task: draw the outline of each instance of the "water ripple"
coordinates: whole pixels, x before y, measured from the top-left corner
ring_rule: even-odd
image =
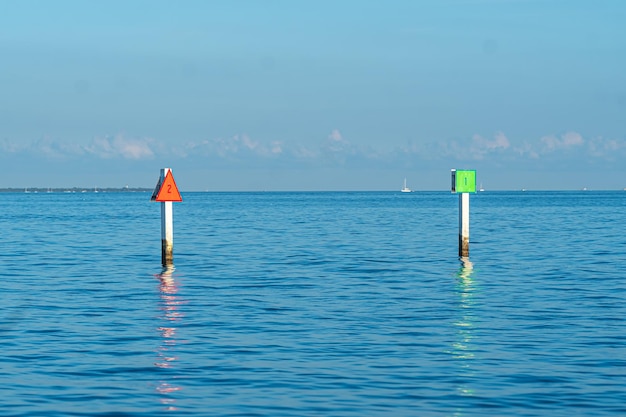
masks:
[[[159,209],[144,194],[42,195],[8,195],[2,226],[10,243],[2,254],[3,302],[0,306],[2,416],[146,416],[150,415],[291,416],[502,416],[605,416],[626,415],[626,324],[626,282],[620,269],[626,244],[621,225],[626,224],[626,193],[482,193],[472,196],[472,259],[457,260],[457,197],[446,193],[228,193],[185,194],[185,203],[175,206],[175,269],[160,270]]]

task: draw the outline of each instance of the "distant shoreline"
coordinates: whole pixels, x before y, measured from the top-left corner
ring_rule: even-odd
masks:
[[[140,193],[153,192],[153,188],[139,187],[105,187],[101,188],[73,187],[6,187],[0,189],[0,193],[97,193],[102,192],[107,193],[142,192]],[[400,191],[394,190],[201,190],[187,190],[186,193],[204,193],[208,192],[217,193],[324,193],[331,192],[344,193],[379,192],[400,193]],[[502,189],[490,190],[486,192],[482,191],[469,194],[480,194],[520,192],[536,192],[540,193],[553,192],[603,192],[626,191],[626,188],[621,189],[580,189],[576,190],[566,189],[559,190],[555,189],[536,189],[530,190],[525,189]],[[403,195],[412,194],[419,194],[425,192],[441,192],[450,193],[450,190],[414,190],[410,193],[403,193]]]
[[[153,190],[149,188],[137,187],[126,187],[116,188],[112,187],[98,188],[70,187],[49,187],[45,188],[41,187],[21,188],[9,187],[11,188],[0,188],[0,193],[4,192],[13,193],[83,193],[87,192],[91,193],[104,192],[152,192]]]

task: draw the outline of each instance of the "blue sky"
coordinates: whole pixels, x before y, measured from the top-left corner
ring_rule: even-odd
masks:
[[[626,2],[615,0],[496,0],[182,1],[26,1],[0,2],[0,163],[4,166],[0,187],[79,187],[154,186],[161,167],[171,167],[181,190],[398,190],[406,176],[409,187],[418,190],[448,190],[450,168],[474,169],[486,189],[623,189],[626,179]]]

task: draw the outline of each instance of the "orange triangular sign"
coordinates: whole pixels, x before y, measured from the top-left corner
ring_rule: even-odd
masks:
[[[172,170],[169,170],[166,175],[156,196],[155,201],[160,202],[182,202],[182,198],[180,194],[172,174]]]

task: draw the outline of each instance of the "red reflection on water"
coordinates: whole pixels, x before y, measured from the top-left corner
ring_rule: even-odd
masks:
[[[177,294],[179,290],[178,283],[172,275],[174,268],[167,268],[160,274],[155,275],[159,280],[160,303],[159,308],[163,313],[160,317],[165,323],[155,329],[160,333],[162,344],[158,348],[156,367],[166,370],[174,369],[174,363],[178,358],[174,353],[177,343],[176,335],[177,327],[174,325],[182,319],[185,315],[178,309],[182,302]],[[165,405],[167,411],[178,410],[173,404],[177,401],[170,395],[181,390],[180,386],[173,385],[165,381],[161,381],[156,390],[159,394],[163,395],[160,399],[161,404]]]
[[[181,388],[177,386],[173,386],[165,382],[163,382],[157,387],[157,391],[161,393],[168,393],[175,392],[181,390]],[[161,402],[171,403],[175,401],[176,400],[171,399],[167,399],[167,400]]]

